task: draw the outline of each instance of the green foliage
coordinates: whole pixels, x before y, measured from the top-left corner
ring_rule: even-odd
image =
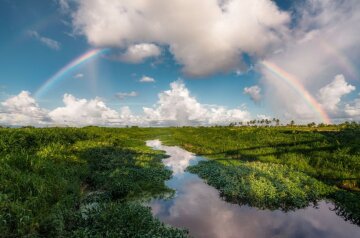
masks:
[[[213,127],[209,128],[201,127],[197,128],[189,127],[171,129],[171,136],[163,137],[168,144],[175,145],[179,145],[185,149],[200,155],[203,155],[209,158],[237,161],[258,161],[270,163],[284,164],[295,170],[300,171],[317,178],[327,183],[337,185],[341,185],[340,181],[350,178],[355,180],[360,178],[360,127],[355,127],[352,123],[347,126],[337,126],[313,129],[306,127],[240,127],[236,128],[232,127]],[[358,187],[360,183],[355,183],[353,187]]]
[[[76,225],[76,229],[72,231],[71,236],[74,237],[143,237],[162,237],[177,238],[188,237],[184,231],[167,226],[152,217],[150,209],[136,203],[121,203],[117,202],[115,203],[105,203],[98,205],[97,204],[90,206],[81,213]]]
[[[337,126],[331,126],[319,125],[316,129],[303,126],[277,127],[195,127],[172,128],[169,136],[161,136],[168,145],[179,145],[185,149],[208,158],[217,162],[204,162],[188,169],[198,174],[207,180],[209,184],[217,187],[226,198],[235,202],[248,204],[262,208],[278,209],[286,210],[305,206],[312,201],[325,198],[335,202],[338,214],[356,224],[360,225],[359,192],[360,188],[360,126],[356,123],[347,123]]]
[[[160,160],[165,156],[161,152],[152,150],[145,146],[145,140],[152,137],[156,130],[151,131],[138,128],[120,129],[89,127],[81,129],[69,128],[58,128],[38,129],[32,128],[10,129],[0,128],[0,237],[17,237],[22,236],[39,237],[133,237],[137,230],[140,237],[182,237],[187,236],[183,231],[165,226],[160,222],[152,217],[149,209],[139,205],[130,204],[131,201],[141,201],[170,192],[163,182],[171,177],[171,172],[165,169]],[[89,219],[84,219],[84,208],[97,204],[97,209],[88,213]]]
[[[344,217],[346,221],[347,220],[352,222],[352,223],[360,225],[360,193],[358,192],[350,192],[342,190],[339,190],[334,193],[331,196],[335,203],[335,210],[338,215]]]
[[[348,123],[338,126],[301,127],[293,125],[289,127],[226,127],[142,128],[101,128],[97,127],[75,128],[0,128],[0,236],[9,237],[27,236],[32,237],[137,237],[182,237],[187,235],[184,231],[168,227],[152,217],[149,209],[139,204],[153,197],[164,196],[172,192],[164,183],[172,175],[161,162],[164,153],[145,147],[145,140],[158,138],[171,145],[179,145],[192,152],[203,155],[216,161],[202,163],[190,168],[220,190],[224,196],[230,200],[263,208],[288,210],[306,206],[310,202],[326,197],[333,200],[338,214],[358,225],[360,214],[359,201],[360,159],[360,129],[358,124]],[[334,189],[333,185],[353,191]]]
[[[198,165],[189,167],[188,170],[191,172],[196,173],[203,178],[211,185],[217,188],[226,199],[230,201],[257,207],[263,209],[280,209],[286,211],[308,206],[310,201],[311,203],[323,198],[333,190],[332,188],[303,173],[291,170],[287,166],[257,162],[249,162],[239,163],[233,166],[221,164],[215,161],[201,161]]]

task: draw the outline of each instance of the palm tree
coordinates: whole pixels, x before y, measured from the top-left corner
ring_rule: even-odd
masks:
[[[295,121],[293,120],[291,120],[290,125],[290,126],[294,126],[295,125]]]

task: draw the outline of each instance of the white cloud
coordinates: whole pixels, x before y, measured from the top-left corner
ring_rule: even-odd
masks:
[[[353,119],[358,120],[360,120],[360,98],[357,98],[352,102],[345,105],[345,113]]]
[[[140,80],[139,81],[139,82],[146,83],[154,83],[155,81],[155,79],[151,77],[147,76],[142,76]]]
[[[22,91],[17,96],[13,96],[1,103],[2,107],[0,113],[0,124],[7,125],[42,125],[48,123],[50,120],[47,115],[47,111],[40,108],[35,99],[31,97],[30,93],[26,91]]]
[[[129,107],[125,106],[118,111],[108,107],[104,101],[97,97],[89,100],[85,99],[79,99],[69,94],[65,94],[63,98],[64,107],[59,107],[49,112],[49,116],[52,120],[52,124],[62,125],[79,126],[93,125],[104,126],[113,126],[138,125],[142,125],[143,121],[137,116],[133,115]]]
[[[192,96],[191,96],[189,91],[181,80],[179,80],[170,84],[170,89],[159,93],[159,99],[156,105],[152,108],[143,108],[145,115],[145,120],[149,122],[150,125],[178,125],[176,126],[191,125],[224,124],[231,122],[247,120],[250,118],[249,112],[238,109],[233,109],[229,110],[224,107],[218,106],[208,106],[201,104]]]
[[[200,123],[204,121],[207,111],[194,97],[190,96],[190,93],[185,86],[182,81],[176,81],[170,84],[171,89],[163,92],[159,93],[159,99],[157,103],[154,108],[144,108],[144,110],[147,120],[155,123],[164,124],[170,123],[168,124],[184,125],[191,124],[191,122],[196,122]]]
[[[73,76],[73,78],[78,79],[85,77],[84,76],[84,74],[80,73],[76,74]]]
[[[261,56],[280,43],[287,33],[290,17],[288,13],[279,10],[274,2],[269,0],[235,0],[231,1],[201,0],[194,1],[190,0],[157,0],[153,1],[143,0],[130,1],[112,0],[105,1],[91,0],[77,0],[78,6],[76,11],[72,14],[75,31],[86,36],[89,43],[96,47],[118,47],[124,49],[134,44],[156,44],[168,46],[176,61],[183,66],[183,71],[187,74],[194,76],[202,76],[218,72],[225,72],[239,68],[242,64],[240,55],[244,52],[254,55]]]
[[[263,114],[258,114],[257,117],[258,119],[263,120],[271,120],[271,117]]]
[[[333,81],[325,86],[319,90],[319,98],[324,108],[330,112],[337,112],[338,110],[338,106],[341,100],[341,97],[355,90],[355,87],[347,83],[343,75],[337,75]]]
[[[127,97],[134,97],[138,96],[138,92],[132,91],[131,92],[127,93],[129,92],[120,92],[115,94],[117,95],[115,95],[118,99],[122,100],[126,98]]]
[[[340,1],[342,0],[307,0],[304,4],[297,8],[297,21],[293,28],[292,32],[282,46],[275,53],[266,55],[265,59],[269,62],[276,64],[280,69],[278,77],[274,76],[273,72],[269,72],[265,67],[258,67],[261,71],[263,75],[263,82],[265,94],[264,99],[272,108],[275,114],[292,119],[318,121],[320,120],[319,116],[314,111],[310,109],[304,99],[304,95],[299,94],[299,90],[295,90],[287,84],[285,79],[288,75],[285,72],[294,76],[298,82],[296,84],[301,85],[314,97],[324,85],[330,84],[335,75],[341,74],[348,79],[354,79],[359,77],[359,73],[354,64],[360,56],[360,47],[358,47],[360,40],[360,31],[354,31],[354,26],[360,25],[360,1],[354,0]],[[330,111],[334,108],[334,102],[329,104],[323,103],[326,108]]]
[[[135,115],[132,113],[129,107],[123,107],[118,111],[107,106],[103,100],[97,97],[93,99],[79,99],[69,94],[65,94],[63,98],[64,106],[56,108],[50,111],[40,108],[35,99],[31,97],[29,93],[24,91],[18,95],[8,99],[2,103],[0,118],[0,123],[4,125],[33,125],[37,126],[48,125],[58,125],[81,126],[91,125],[110,126],[115,126],[136,125],[143,126],[196,125],[227,124],[231,122],[245,121],[250,119],[250,113],[242,109],[228,109],[222,106],[201,104],[192,96],[181,79],[170,84],[170,89],[159,93],[159,98],[156,104],[150,108],[143,107],[143,114]],[[137,92],[130,92],[119,96],[136,96]]]
[[[161,49],[157,46],[154,44],[148,44],[144,43],[142,44],[137,44],[129,46],[125,52],[125,53],[120,56],[120,60],[127,62],[134,63],[140,63],[144,61],[146,59],[152,57],[156,57],[161,55]]]
[[[255,85],[250,87],[245,87],[244,89],[244,93],[249,95],[251,99],[252,100],[256,103],[258,103],[262,98],[261,92],[261,88],[259,86]]]
[[[78,99],[73,96],[69,94],[65,94],[63,100],[65,106],[57,108],[50,112],[49,115],[55,123],[66,125],[72,125],[76,126],[81,125],[111,125],[119,119],[119,113],[114,110],[107,107],[105,103],[99,98],[89,100],[83,99]]]
[[[38,40],[43,44],[50,48],[55,50],[59,50],[61,48],[61,44],[57,41],[53,39],[41,36],[37,31],[34,31],[32,30],[27,32],[29,36],[31,36],[33,38]]]

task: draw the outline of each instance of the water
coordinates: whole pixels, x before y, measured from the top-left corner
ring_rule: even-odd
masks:
[[[183,228],[187,229],[192,237],[220,238],[230,238],[275,237],[332,237],[334,238],[345,237],[353,238],[360,237],[360,227],[347,222],[335,214],[333,204],[323,201],[319,203],[316,207],[311,206],[291,212],[261,210],[247,206],[242,206],[228,203],[221,199],[217,190],[207,184],[201,179],[198,176],[185,171],[186,167],[196,164],[199,161],[204,159],[178,147],[174,146],[171,147],[162,145],[159,140],[147,141],[147,145],[158,150],[164,150],[170,157],[163,160],[164,164],[173,171],[173,178],[166,182],[167,185],[177,191],[174,198],[170,199],[159,199],[153,200],[150,204],[153,215],[162,221],[175,227]]]

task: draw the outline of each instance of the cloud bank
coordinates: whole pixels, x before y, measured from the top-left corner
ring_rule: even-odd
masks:
[[[77,98],[69,94],[65,94],[63,98],[64,106],[56,108],[50,111],[39,107],[35,99],[31,96],[29,92],[24,91],[17,95],[12,97],[1,103],[0,125],[23,125],[46,126],[60,125],[73,126],[99,125],[102,126],[124,126],[128,125],[151,126],[174,126],[197,125],[227,124],[231,122],[250,120],[250,113],[242,109],[228,109],[222,106],[211,106],[199,103],[196,98],[192,96],[181,79],[170,84],[170,89],[159,93],[159,98],[157,103],[152,107],[144,107],[142,115],[134,115],[131,111],[129,107],[123,107],[118,110],[113,109],[107,106],[105,102],[100,98],[89,99],[91,100]]]

